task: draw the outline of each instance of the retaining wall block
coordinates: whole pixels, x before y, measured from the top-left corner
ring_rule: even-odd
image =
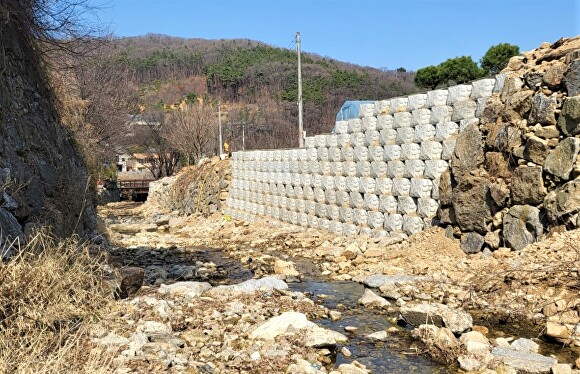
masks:
[[[394,160],[392,161],[388,161],[387,166],[387,177],[392,178],[402,178],[404,174],[405,170],[405,165],[403,161],[399,160]]]
[[[390,100],[382,100],[378,101],[375,101],[374,110],[374,115],[376,116],[389,114],[390,112]]]
[[[464,101],[469,100],[471,94],[472,88],[472,84],[462,84],[454,86],[448,88],[448,94],[447,105],[453,105],[460,101]]]
[[[397,197],[408,196],[409,196],[410,188],[410,180],[406,178],[393,178],[392,181],[393,184],[392,189],[392,194]]]
[[[375,186],[377,194],[391,194],[392,192],[393,182],[392,184],[392,179],[388,178],[380,178],[376,180],[376,186]]]
[[[393,113],[404,112],[408,110],[408,98],[406,97],[397,97],[399,98],[394,98],[390,99],[390,113]]]
[[[423,178],[411,178],[411,184],[409,194],[411,197],[422,198],[429,198],[431,195],[433,184],[432,180]]]
[[[427,101],[427,95],[425,94],[416,94],[414,95],[410,95],[408,98],[408,109],[409,111],[413,111],[419,109],[425,108]]]
[[[378,121],[377,117],[373,116],[369,116],[367,117],[363,117],[362,120],[362,131],[366,131],[377,130],[378,128]]]
[[[377,128],[380,132],[380,130],[389,129],[393,129],[394,125],[394,117],[390,114],[381,114],[377,116]]]
[[[412,114],[408,112],[397,112],[393,114],[394,119],[394,123],[393,126],[395,129],[411,127],[412,125]]]
[[[398,144],[402,144],[411,143],[414,141],[414,129],[410,127],[404,127],[402,128],[397,128],[396,131],[397,132],[395,140],[397,145]]]
[[[448,94],[448,90],[444,89],[440,89],[442,90],[436,90],[427,92],[426,95],[427,95],[426,108],[432,108],[434,107],[447,105]]]
[[[362,120],[359,118],[355,118],[353,119],[349,119],[348,122],[348,133],[354,133],[361,132],[362,130]]]

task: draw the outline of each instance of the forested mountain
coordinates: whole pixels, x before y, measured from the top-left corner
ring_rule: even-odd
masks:
[[[264,148],[297,146],[297,73],[296,54],[294,50],[277,48],[258,42],[244,39],[220,40],[186,39],[154,34],[143,36],[115,39],[107,49],[107,62],[127,72],[132,87],[136,87],[140,110],[166,109],[185,100],[193,101],[200,96],[214,101],[221,100],[224,112],[225,138],[231,142],[234,149],[241,148],[241,123],[245,123],[246,139],[246,148]],[[354,65],[308,53],[303,53],[302,60],[304,111],[304,125],[308,135],[327,132],[332,129],[337,112],[345,100],[373,100],[408,94],[417,90],[413,82],[414,74],[400,69],[396,71],[387,71]]]

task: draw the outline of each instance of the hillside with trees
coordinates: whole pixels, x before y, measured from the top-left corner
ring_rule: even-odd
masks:
[[[144,36],[116,39],[107,48],[102,58],[107,61],[106,65],[127,73],[129,82],[125,86],[134,87],[134,97],[139,104],[135,113],[146,114],[155,111],[170,111],[181,103],[193,103],[201,99],[214,104],[220,101],[222,105],[225,140],[230,142],[233,150],[241,149],[242,144],[241,135],[243,124],[245,133],[246,149],[257,148],[289,147],[297,145],[297,72],[296,54],[294,50],[273,47],[259,42],[244,39],[221,40],[186,39],[154,34]],[[345,100],[374,100],[409,94],[417,90],[413,80],[414,74],[401,69],[388,71],[354,65],[307,53],[302,53],[304,114],[305,129],[309,135],[332,131],[336,114]],[[215,142],[208,142],[207,147],[215,147]]]

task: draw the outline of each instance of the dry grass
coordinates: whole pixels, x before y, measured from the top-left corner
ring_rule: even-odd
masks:
[[[91,352],[92,346],[89,339],[88,331],[111,306],[113,287],[106,280],[103,273],[102,259],[90,255],[88,245],[81,244],[78,240],[70,239],[58,241],[43,232],[39,232],[8,262],[0,264],[0,373],[88,373],[107,372],[109,365],[105,356]]]

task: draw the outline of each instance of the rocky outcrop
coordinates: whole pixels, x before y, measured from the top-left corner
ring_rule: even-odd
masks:
[[[578,193],[580,166],[578,155],[580,151],[580,77],[580,62],[579,58],[580,38],[562,38],[553,44],[544,43],[540,48],[512,58],[507,67],[496,79],[497,84],[492,95],[487,101],[479,121],[471,124],[458,134],[455,151],[450,163],[450,175],[442,175],[439,187],[440,204],[439,215],[440,223],[457,226],[460,230],[462,250],[469,253],[478,252],[486,248],[493,250],[502,245],[518,250],[540,239],[551,227],[564,224],[569,228],[578,226],[578,212],[580,208]]]
[[[26,12],[20,8],[20,2],[11,2],[0,17],[2,28],[0,36],[3,52],[0,86],[0,247],[6,241],[26,234],[35,227],[50,225],[54,234],[64,236],[74,233],[82,234],[91,233],[95,225],[95,215],[93,203],[93,190],[85,165],[68,132],[62,127],[54,105],[54,99],[46,81],[36,47],[31,44],[34,38],[27,32],[30,28],[21,17],[9,15]]]

